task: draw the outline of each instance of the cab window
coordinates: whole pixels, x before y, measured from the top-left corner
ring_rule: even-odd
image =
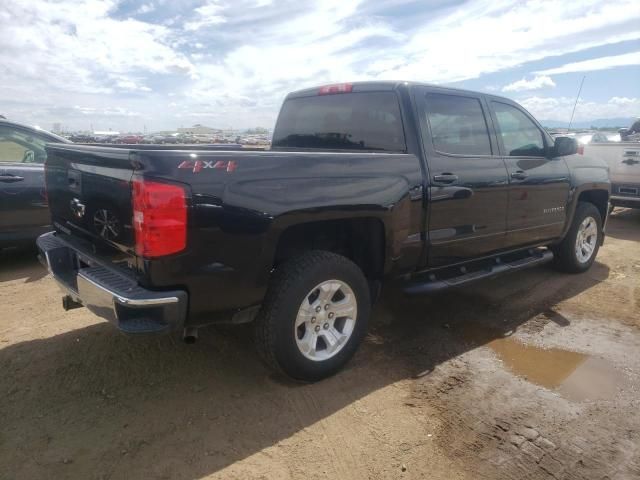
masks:
[[[507,104],[499,102],[492,102],[493,107],[497,121],[498,132],[502,140],[506,155],[514,157],[532,156],[537,157],[545,157],[545,146],[542,132],[530,118],[517,108]]]
[[[273,147],[348,150],[361,150],[395,152],[406,152],[406,145],[398,98],[394,92],[354,92],[352,93],[292,98],[285,101],[277,121],[272,142]]]
[[[426,99],[428,120],[430,127],[434,149],[441,153],[457,155],[486,156],[492,154],[489,134],[485,118],[480,101],[476,98],[457,95],[443,94],[427,94]]]
[[[9,163],[44,163],[46,157],[45,144],[48,142],[43,138],[25,131],[10,127],[0,126],[0,162]]]

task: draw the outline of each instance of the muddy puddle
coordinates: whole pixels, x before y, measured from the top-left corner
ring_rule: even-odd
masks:
[[[462,329],[462,337],[467,341],[490,348],[512,373],[538,385],[554,391],[571,401],[599,400],[613,398],[625,384],[625,375],[609,362],[601,358],[557,348],[546,349],[524,343],[504,334],[500,331],[475,325],[465,325]]]

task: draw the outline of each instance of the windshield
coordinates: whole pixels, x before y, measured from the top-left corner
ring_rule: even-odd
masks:
[[[283,106],[274,132],[273,147],[283,147],[362,150],[404,152],[406,147],[398,99],[394,92],[365,92],[294,98],[288,99]]]

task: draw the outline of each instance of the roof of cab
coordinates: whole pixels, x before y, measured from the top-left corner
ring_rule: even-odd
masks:
[[[16,122],[11,121],[6,119],[0,119],[0,127],[14,127],[22,130],[26,130],[30,132],[35,134],[39,134],[49,138],[51,141],[63,143],[72,143],[70,140],[48,131],[28,125]]]
[[[331,84],[320,85],[295,91],[288,94],[286,98],[292,98],[312,96],[317,96],[321,88],[334,85],[351,85],[354,92],[379,91],[391,91],[400,88],[409,88],[418,86],[425,87],[432,89],[478,95],[482,95],[496,99],[503,99],[512,102],[512,100],[507,98],[498,96],[484,92],[469,90],[423,82],[392,80],[386,80],[384,81],[370,81],[348,82],[338,82]]]

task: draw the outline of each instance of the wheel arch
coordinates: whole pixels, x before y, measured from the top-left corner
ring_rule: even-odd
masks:
[[[567,205],[567,212],[565,224],[562,235],[557,241],[563,240],[571,227],[579,201],[594,204],[601,215],[603,227],[606,223],[606,219],[608,215],[608,206],[610,195],[610,184],[607,182],[591,182],[574,188],[570,193],[569,199]]]
[[[343,256],[353,261],[370,280],[377,280],[383,276],[385,269],[387,242],[385,235],[386,231],[384,223],[380,218],[372,217],[345,218],[310,221],[289,226],[282,231],[277,240],[273,257],[273,267],[277,268],[279,264],[293,257],[311,250],[322,250],[332,252]]]
[[[602,220],[603,224],[608,214],[609,191],[604,189],[593,189],[591,190],[584,190],[578,195],[577,202],[582,202],[591,203],[596,206],[601,215]]]

